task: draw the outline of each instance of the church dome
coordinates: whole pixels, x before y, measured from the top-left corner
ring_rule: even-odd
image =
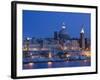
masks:
[[[68,35],[66,27],[64,23],[63,23],[60,31],[59,32],[59,38],[62,39],[69,39],[69,35]]]

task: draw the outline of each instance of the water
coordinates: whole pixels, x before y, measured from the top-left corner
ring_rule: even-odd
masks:
[[[70,61],[56,62],[43,62],[39,63],[41,62],[37,63],[31,63],[23,64],[23,69],[36,69],[49,68],[54,68],[67,67],[79,67],[86,66],[90,66],[91,64],[90,60],[78,60],[76,61]]]

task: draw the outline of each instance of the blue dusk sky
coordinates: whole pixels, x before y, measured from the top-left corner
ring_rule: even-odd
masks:
[[[53,35],[54,31],[58,31],[61,30],[62,24],[63,23],[65,23],[66,27],[66,32],[71,36],[69,37],[79,38],[81,29],[83,27],[85,31],[85,37],[90,38],[90,30],[91,24],[90,26],[91,22],[90,24],[91,16],[91,14],[87,13],[77,13],[71,12],[73,13],[69,12],[57,12],[41,11],[27,10],[23,10],[23,37],[29,37],[44,38],[53,37]]]

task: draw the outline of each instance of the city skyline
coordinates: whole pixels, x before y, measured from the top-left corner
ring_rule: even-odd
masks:
[[[39,11],[23,10],[23,37],[33,37],[40,38],[53,37],[54,30],[55,31],[59,31],[62,27],[63,22],[65,24],[67,33],[72,37],[79,38],[82,27],[84,28],[85,32],[85,37],[90,38],[90,14],[84,13],[77,13],[61,12],[55,12]],[[75,27],[76,26],[78,27]]]
[[[90,37],[90,14],[84,13],[76,13],[62,12],[58,12],[40,11],[30,11],[24,10],[23,13],[23,69],[33,69],[46,68],[50,68],[69,67],[73,67],[90,66],[91,64],[91,50],[90,45],[91,45],[89,37]],[[62,64],[64,65],[61,65]]]

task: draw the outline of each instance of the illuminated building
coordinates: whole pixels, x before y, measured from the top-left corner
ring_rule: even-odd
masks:
[[[61,27],[61,30],[57,31],[56,31],[52,33],[53,35],[52,37],[40,38],[36,38],[33,36],[35,38],[31,38],[27,37],[29,38],[24,38],[23,43],[23,50],[24,52],[22,53],[25,53],[25,56],[29,56],[28,53],[29,51],[33,51],[32,55],[33,53],[35,55],[39,54],[40,56],[40,54],[45,56],[47,57],[51,57],[58,53],[60,51],[62,51],[62,53],[69,51],[73,51],[88,50],[89,52],[90,48],[90,39],[86,38],[85,38],[84,34],[84,30],[82,27],[80,34],[80,38],[70,38],[70,36],[69,36],[67,31],[66,28],[65,24],[63,23]],[[48,54],[50,55],[47,55]]]

